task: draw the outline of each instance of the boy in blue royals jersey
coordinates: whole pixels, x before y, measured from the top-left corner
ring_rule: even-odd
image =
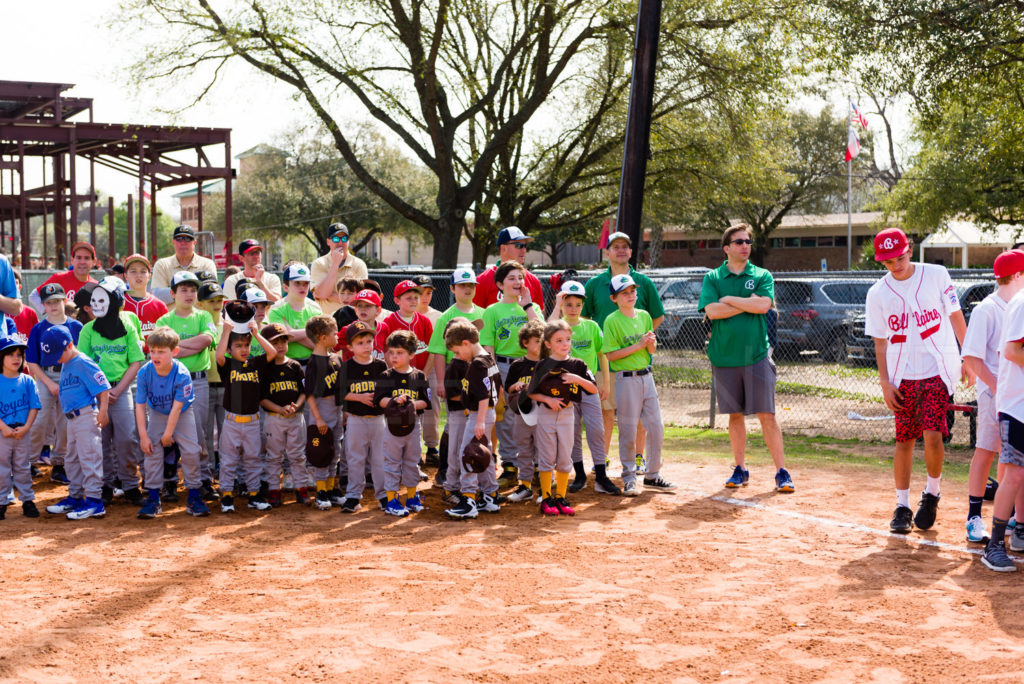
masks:
[[[57,325],[50,328],[43,334],[40,345],[43,366],[62,365],[58,395],[62,412],[67,420],[68,451],[65,466],[69,481],[69,496],[54,505],[47,507],[47,512],[53,514],[66,514],[67,518],[74,520],[105,516],[105,508],[101,498],[103,469],[101,430],[108,422],[108,394],[111,386],[99,366],[76,349],[71,333],[66,326]]]
[[[0,378],[0,503],[0,520],[4,519],[12,483],[18,488],[23,504],[23,514],[27,517],[40,517],[34,501],[30,460],[30,441],[27,436],[41,406],[35,384],[31,377],[23,373],[25,344],[15,337],[2,337],[0,341],[0,363],[2,367]]]

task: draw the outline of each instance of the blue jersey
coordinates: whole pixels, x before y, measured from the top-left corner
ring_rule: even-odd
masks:
[[[68,412],[95,405],[97,395],[112,388],[102,371],[96,363],[81,353],[77,353],[71,360],[62,365],[58,396],[63,411]]]
[[[137,376],[136,403],[142,405],[148,404],[153,411],[169,416],[175,400],[183,403],[182,411],[188,409],[194,402],[193,386],[191,376],[186,367],[178,360],[174,359],[171,371],[165,376],[160,376],[151,360],[142,366]]]
[[[7,426],[18,425],[24,425],[27,421],[30,410],[35,409],[40,409],[41,405],[35,383],[30,376],[20,372],[16,378],[9,378],[0,374],[0,418]]]
[[[19,299],[20,295],[14,275],[13,269],[6,255],[0,254],[0,295],[15,299]],[[17,332],[12,317],[3,314],[4,318],[4,325],[6,333],[9,336]]]
[[[30,332],[25,353],[25,359],[27,363],[41,364],[41,357],[40,342],[44,333],[55,324],[50,323],[45,317],[35,325]],[[73,338],[75,344],[77,345],[80,333],[83,328],[83,324],[72,318],[68,317],[62,325],[68,328]]]

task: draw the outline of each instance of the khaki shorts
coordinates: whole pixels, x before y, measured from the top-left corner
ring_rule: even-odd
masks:
[[[977,396],[976,439],[975,444],[977,448],[997,453],[1001,451],[1001,438],[997,411],[991,390],[986,388],[978,391]]]

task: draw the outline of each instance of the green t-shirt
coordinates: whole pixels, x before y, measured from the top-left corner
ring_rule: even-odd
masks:
[[[604,337],[603,342],[605,354],[628,347],[636,343],[648,332],[653,330],[652,320],[649,313],[641,309],[634,309],[634,317],[627,317],[617,310],[605,318],[603,333]],[[652,355],[645,349],[640,349],[625,357],[615,360],[609,360],[610,371],[630,371],[641,370],[651,365]]]
[[[493,346],[496,355],[514,358],[525,356],[525,350],[519,346],[518,333],[528,320],[525,310],[518,304],[499,302],[486,307],[483,316],[483,328],[480,333],[480,345],[485,346]],[[530,304],[536,312],[538,319],[543,320],[543,312],[536,303]]]
[[[297,311],[288,303],[287,299],[283,299],[270,309],[266,319],[267,323],[282,323],[291,330],[302,330],[308,320],[314,316],[322,314],[322,310],[319,305],[308,299],[304,300],[304,306],[301,311]],[[289,342],[286,354],[289,358],[300,360],[309,358],[312,354],[311,349],[297,342]]]
[[[584,286],[586,294],[581,315],[596,322],[599,326],[603,326],[605,318],[612,313],[618,310],[617,305],[611,300],[609,287],[611,278],[611,269],[607,270],[587,280]],[[630,267],[629,274],[637,285],[637,300],[635,308],[647,311],[652,319],[663,317],[665,313],[664,307],[656,287],[651,279]]]
[[[217,333],[212,317],[208,312],[198,309],[194,309],[188,317],[180,317],[173,309],[157,320],[157,327],[165,325],[173,329],[182,341],[199,335],[208,334],[215,338]],[[185,357],[179,357],[178,359],[190,373],[194,373],[209,370],[211,363],[211,355],[210,346],[195,354]]]
[[[592,320],[581,318],[576,326],[572,326],[571,341],[571,357],[583,360],[596,378],[600,372],[599,355],[603,349],[603,334],[600,327]]]
[[[217,364],[215,362],[211,362],[207,378],[209,383],[220,383],[221,381]],[[222,333],[221,329],[217,328],[214,333],[214,337],[210,349],[211,359],[215,361],[215,351],[220,339]]]
[[[742,367],[752,365],[766,356],[768,351],[767,322],[765,315],[744,312],[730,318],[712,320],[711,337],[708,346],[708,355],[713,367]],[[699,310],[703,312],[707,305],[718,302],[723,296],[749,297],[753,295],[765,296],[774,299],[774,279],[770,272],[749,262],[741,273],[735,275],[729,271],[727,260],[720,267],[705,274],[698,305]]]
[[[130,364],[145,361],[145,356],[142,350],[142,341],[139,320],[134,314],[122,311],[119,316],[126,329],[126,334],[116,339],[108,339],[101,336],[94,328],[94,321],[87,322],[79,334],[78,349],[98,364],[108,381],[113,385],[122,379]]]
[[[428,344],[428,352],[440,355],[444,355],[446,364],[451,362],[453,355],[446,347],[444,340],[444,330],[449,321],[455,318],[464,318],[470,321],[481,320],[486,310],[472,303],[472,312],[468,314],[461,311],[454,305],[445,310],[434,324],[433,331]]]

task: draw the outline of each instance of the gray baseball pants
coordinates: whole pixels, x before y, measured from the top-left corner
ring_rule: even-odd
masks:
[[[465,429],[466,422],[468,417],[464,409],[452,411],[448,411],[446,426],[449,434],[448,449],[448,457],[445,484],[445,491],[458,491],[461,485],[462,469],[462,451],[461,444]]]
[[[310,466],[308,470],[314,481],[321,481],[337,475],[340,458],[340,450],[339,446],[340,432],[339,408],[336,404],[333,396],[316,398],[309,396],[306,403],[316,401],[322,419],[333,432],[334,437],[333,450],[334,455],[328,467],[318,468]],[[307,418],[310,425],[316,425],[311,412]],[[300,486],[293,469],[292,475],[296,482],[296,487]]]
[[[426,411],[420,415],[420,423],[424,446],[428,448],[437,448],[439,444],[440,436],[439,428],[441,403],[437,393],[436,375],[433,372],[427,373],[430,396],[430,410]]]
[[[219,445],[220,461],[220,482],[222,491],[229,491],[241,473],[248,492],[257,492],[260,486],[261,465],[259,459],[261,437],[259,426],[258,414],[242,415],[226,411],[224,424]]]
[[[217,440],[222,432],[225,412],[223,405],[224,388],[222,384],[211,386],[208,381],[208,409],[205,415],[204,442],[202,450],[206,465],[202,472],[209,470],[211,476],[215,469],[214,464]]]
[[[587,444],[591,454],[593,466],[605,465],[607,461],[607,455],[604,448],[604,437],[601,401],[598,394],[583,394],[579,403],[574,403],[575,422],[572,455],[572,463],[579,463],[583,461],[582,434],[585,425]]]
[[[401,437],[395,436],[385,428],[383,441],[382,439],[384,487],[386,492],[398,492],[400,488],[416,487],[419,482],[419,475],[418,464],[420,456],[421,442],[421,435],[418,421],[409,434]]]
[[[209,383],[206,377],[192,379],[194,400],[191,407],[196,428],[196,436],[201,449],[206,446],[206,425],[210,411]],[[204,458],[200,462],[202,480],[213,480],[213,473],[210,458]]]
[[[121,479],[121,487],[126,490],[139,487],[140,482],[138,465],[140,461],[140,450],[135,419],[133,393],[130,387],[114,401],[109,402],[108,409],[109,423],[102,430],[104,461],[104,472],[103,485],[112,487],[116,478]]]
[[[647,432],[646,444],[647,478],[657,479],[661,465],[661,455],[664,432],[659,401],[652,373],[641,376],[624,377],[621,371],[615,373],[615,391],[620,460],[623,469],[622,476],[624,483],[634,482],[636,478],[635,450],[636,432],[638,423],[642,423]]]
[[[502,466],[513,465],[517,462],[517,453],[516,438],[511,420],[508,419],[512,411],[506,407],[503,419],[495,424],[495,428],[498,442],[497,448]],[[504,386],[507,373],[511,363],[507,362],[497,361],[499,371],[502,384]]]
[[[67,419],[67,455],[65,461],[65,467],[69,482],[69,496],[76,498],[87,497],[97,499],[101,498],[103,471],[103,463],[101,431],[96,422],[97,412],[95,408],[87,407],[81,409],[78,416]]]
[[[466,422],[457,452],[460,477],[460,493],[468,495],[480,492],[491,495],[498,490],[497,477],[493,466],[486,468],[483,473],[476,473],[468,472],[462,466],[461,455],[465,447],[474,436],[475,425],[477,420],[477,412],[471,410],[466,418]],[[489,408],[485,418],[485,436],[489,438],[490,432],[495,423],[495,417],[493,408]],[[450,431],[449,436],[450,443],[453,436]]]
[[[201,446],[196,435],[194,418],[189,414],[195,410],[193,405],[181,412],[172,436],[179,449],[180,455],[180,464],[186,489],[199,489],[201,482]],[[166,429],[169,416],[158,412],[150,408],[147,434],[153,445],[153,454],[143,454],[145,489],[160,489],[164,482],[164,465],[163,449],[160,440]]]
[[[531,482],[536,466],[537,455],[535,427],[527,425],[519,415],[507,410],[506,421],[511,417],[512,421],[513,433],[516,437],[518,454],[517,460],[518,476],[519,481]]]
[[[51,452],[51,465],[64,465],[68,447],[66,420],[58,398],[51,395],[49,391],[41,381],[35,380],[41,406],[30,435],[30,454],[38,455],[50,437],[54,436]],[[60,379],[60,372],[44,371],[48,378],[59,385]]]
[[[0,437],[0,505],[5,505],[10,495],[12,483],[18,490],[22,502],[35,500],[30,465],[30,452],[31,443],[28,434],[19,439]]]
[[[538,461],[538,471],[543,472],[557,471],[562,472],[571,472],[573,468],[571,456],[574,432],[575,412],[571,406],[557,411],[553,410],[542,404],[538,404],[539,415],[534,433],[534,440]]]
[[[283,464],[286,459],[289,464],[292,472],[305,472],[306,423],[300,411],[289,418],[275,413],[267,412],[264,432],[266,443],[266,458],[264,476],[271,490],[279,490],[282,485]]]
[[[366,485],[366,471],[368,466],[372,476],[375,498],[379,500],[385,496],[387,491],[385,485],[387,478],[384,467],[383,436],[388,433],[383,415],[375,416],[360,416],[346,413],[345,438],[343,448],[348,471],[346,498],[361,499]]]

